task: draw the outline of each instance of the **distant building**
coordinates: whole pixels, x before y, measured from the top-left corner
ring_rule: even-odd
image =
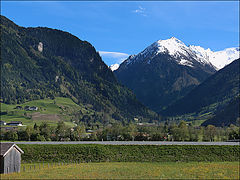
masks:
[[[12,121],[8,123],[5,125],[14,126],[22,126],[23,125],[21,121]]]
[[[31,111],[37,111],[38,109],[38,107],[33,106],[28,109]]]
[[[15,172],[20,172],[21,162],[21,154],[25,153],[15,144],[13,143],[1,143],[0,141],[0,173],[3,174]]]
[[[26,106],[25,105],[24,110],[35,111],[39,110],[38,109],[38,107],[34,106],[29,107],[31,106]]]

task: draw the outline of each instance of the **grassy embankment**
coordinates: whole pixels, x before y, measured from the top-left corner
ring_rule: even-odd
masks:
[[[1,179],[40,179],[76,179],[74,178],[83,179],[161,179],[159,178],[167,179],[165,178],[171,179],[175,178],[180,179],[239,179],[239,162],[188,162],[190,163],[182,162],[151,162],[153,163],[147,162],[142,163],[140,162],[107,162],[103,163],[88,163],[72,164],[62,165],[56,164],[49,167],[46,163],[43,168],[43,164],[35,164],[35,169],[33,169],[34,165],[32,163],[30,171],[30,164],[23,164],[21,173],[16,173],[1,175]],[[25,172],[22,171],[24,167]]]
[[[156,145],[106,145],[76,144],[68,145],[64,144],[56,145],[31,145],[19,144],[19,147],[25,152],[22,156],[22,161],[26,163],[27,162],[69,162],[73,161],[88,162],[152,162],[197,162],[202,161],[209,162],[213,161],[217,162],[228,161],[238,161],[240,156],[240,146],[236,146],[198,145],[164,145],[160,146]]]
[[[70,99],[68,98],[58,97],[54,100],[50,99],[49,98],[41,100],[36,100],[24,103],[25,104],[10,105],[2,103],[0,104],[1,106],[1,120],[6,122],[15,121],[22,121],[24,125],[28,125],[33,126],[35,123],[40,124],[43,122],[47,122],[48,123],[52,126],[56,126],[59,120],[64,120],[65,124],[73,128],[74,124],[75,123],[71,122],[72,115],[74,112],[81,111],[85,113],[88,113],[85,107],[80,106],[75,103]],[[37,106],[39,110],[35,111],[27,111],[23,109],[16,109],[15,110],[16,106],[22,106],[23,108],[26,106]]]

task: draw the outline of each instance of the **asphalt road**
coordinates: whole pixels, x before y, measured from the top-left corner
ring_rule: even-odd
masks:
[[[180,142],[162,141],[78,141],[60,142],[55,142],[51,141],[39,142],[41,141],[35,142],[31,142],[31,141],[29,142],[14,142],[17,144],[93,144],[112,145],[240,145],[240,142]]]

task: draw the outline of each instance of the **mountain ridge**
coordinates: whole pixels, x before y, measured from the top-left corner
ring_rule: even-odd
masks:
[[[208,64],[218,70],[222,68],[233,61],[234,60],[239,58],[239,47],[233,48],[227,48],[223,50],[214,52],[209,49],[204,49],[203,47],[199,46],[192,45],[186,46],[183,42],[178,39],[174,37],[169,38],[171,39],[163,40],[159,40],[153,43],[138,54],[136,55],[132,55],[124,61],[128,61],[128,64],[132,63],[135,61],[134,57],[142,55],[147,56],[147,55],[155,52],[155,55],[162,53],[168,52],[171,56],[177,57],[180,53],[186,55],[186,53],[191,54],[191,56],[196,56],[195,59],[198,59],[199,62],[204,64]],[[179,64],[191,66],[191,62],[188,61],[183,59],[179,61]],[[122,63],[117,67],[116,63],[112,71],[113,71],[117,70],[120,66]],[[132,62],[130,61],[133,60]]]

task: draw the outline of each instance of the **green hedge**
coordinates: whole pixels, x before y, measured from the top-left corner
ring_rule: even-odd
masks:
[[[20,144],[18,145],[24,152],[22,158],[23,162],[36,162],[40,161],[49,162],[69,162],[73,161],[90,162],[103,162],[107,161],[116,162],[156,162],[193,161],[239,161],[240,150],[240,146],[235,146],[199,145],[133,145],[82,145],[78,144],[74,145],[32,145]]]

